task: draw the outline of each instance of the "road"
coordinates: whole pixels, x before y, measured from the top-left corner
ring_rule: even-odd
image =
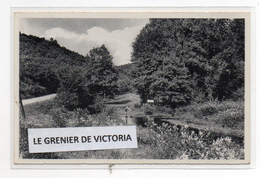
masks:
[[[118,112],[121,116],[121,119],[125,121],[126,120],[125,115],[125,108],[128,107],[132,110],[134,109],[134,105],[136,104],[140,104],[140,97],[137,95],[132,93],[129,93],[125,94],[117,96],[113,99],[107,102],[106,105],[112,107],[116,108]],[[26,99],[22,100],[24,106],[27,105],[45,101],[55,98],[57,94],[49,94],[51,95],[47,95],[39,97],[28,99]],[[127,124],[130,125],[134,124],[133,122],[133,118],[130,116],[134,115],[134,111],[130,111],[128,114]]]
[[[51,95],[47,95],[39,97],[28,99],[24,99],[22,100],[23,104],[23,105],[27,105],[35,103],[44,101],[52,99],[55,97],[56,97],[57,94],[49,94]]]
[[[128,94],[119,95],[114,98],[114,99],[107,102],[106,105],[112,107],[116,108],[118,112],[121,116],[121,119],[124,121],[126,121],[125,108],[128,107],[131,109],[128,113],[127,124],[128,125],[133,125],[134,123],[132,116],[135,115],[134,106],[136,104],[140,104],[140,99],[139,95],[132,93],[126,93]]]

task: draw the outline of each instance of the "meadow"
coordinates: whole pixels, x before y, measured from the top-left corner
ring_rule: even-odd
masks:
[[[63,107],[59,106],[54,99],[25,106],[25,111],[27,115],[26,119],[20,118],[20,156],[25,159],[126,159],[182,159],[217,160],[244,159],[243,128],[243,106],[240,101],[211,102],[203,103],[199,105],[190,105],[173,110],[165,107],[144,105],[138,104],[139,100],[137,95],[133,94],[126,94],[115,97],[114,101],[107,101],[100,113],[95,114],[91,114],[85,109],[77,109],[73,111],[69,111]],[[123,109],[127,104],[132,110],[128,125],[137,125],[138,148],[134,149],[122,149],[100,150],[47,153],[28,153],[27,128],[48,128],[71,127],[113,126],[121,126],[126,125]],[[152,121],[151,116],[156,114],[167,116],[171,115],[176,119],[164,120],[160,123]],[[143,118],[147,118],[145,125],[142,125],[137,122],[141,113]],[[239,142],[233,138],[243,138]],[[216,136],[216,132],[221,134]]]

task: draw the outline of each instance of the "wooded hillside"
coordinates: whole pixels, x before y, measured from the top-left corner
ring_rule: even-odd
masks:
[[[116,68],[118,72],[118,90],[119,94],[123,94],[129,92],[135,93],[136,91],[134,87],[134,74],[133,72],[136,67],[133,63],[129,63],[129,64],[122,65],[120,66],[116,66]]]
[[[136,92],[140,95],[143,102],[145,102],[149,99],[153,99],[164,105],[174,108],[194,102],[202,102],[206,101],[231,99],[236,100],[243,99],[244,95],[244,67],[245,53],[244,46],[245,40],[244,35],[244,28],[245,24],[243,19],[150,19],[150,21],[140,32],[133,43],[132,64],[128,64],[120,66],[114,66],[112,56],[104,45],[90,50],[87,56],[83,56],[77,53],[60,46],[56,40],[52,39],[48,40],[30,35],[20,34],[20,86],[22,98],[28,98],[58,92],[58,97],[64,95],[64,101],[61,102],[72,109],[76,107],[85,107],[86,102],[93,104],[97,95],[103,98],[108,98],[117,94],[121,94],[129,92]]]
[[[243,19],[150,19],[150,22],[144,27],[136,38],[133,44],[132,62],[137,66],[135,79],[135,86],[144,103],[148,98],[155,98],[165,105],[169,105],[175,107],[182,105],[187,104],[191,101],[219,100],[243,98],[244,90],[244,39],[244,28],[245,24]]]
[[[59,45],[56,40],[51,39],[50,41],[45,39],[30,35],[20,33],[20,87],[22,98],[27,98],[34,97],[56,92],[59,85],[59,81],[57,75],[56,76],[57,71],[61,66],[65,65],[76,66],[74,65],[81,66],[85,61],[85,57],[75,52],[73,52]]]
[[[57,93],[57,101],[62,105],[71,110],[78,108],[85,108],[96,103],[94,102],[99,96],[106,97],[113,97],[118,90],[117,83],[117,72],[112,61],[113,58],[105,46],[98,47],[91,49],[86,57],[60,46],[57,41],[52,39],[48,40],[30,35],[22,34],[20,32],[20,93],[23,98],[27,98],[45,95],[51,93]]]

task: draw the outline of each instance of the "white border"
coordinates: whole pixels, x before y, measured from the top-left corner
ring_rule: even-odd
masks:
[[[177,1],[179,2],[170,1],[164,2],[160,1],[144,3],[135,0],[124,4],[122,1],[111,3],[111,1],[90,1],[79,2],[76,0],[70,1],[66,1],[62,3],[58,3],[53,0],[46,0],[42,2],[29,0],[31,1],[6,1],[1,4],[0,18],[3,28],[1,28],[1,48],[2,58],[0,61],[0,92],[1,123],[0,128],[1,147],[0,158],[0,177],[41,177],[55,177],[59,176],[66,177],[70,177],[74,176],[81,177],[102,177],[151,177],[171,177],[175,176],[188,177],[222,177],[220,176],[231,177],[257,177],[257,173],[259,172],[259,164],[253,166],[248,170],[229,169],[213,170],[200,170],[200,171],[192,169],[187,170],[179,169],[167,169],[159,170],[155,169],[151,170],[136,170],[132,171],[128,170],[113,170],[111,175],[108,170],[76,170],[75,168],[71,170],[56,170],[55,172],[51,170],[15,170],[10,168],[11,164],[10,154],[12,153],[10,138],[10,112],[10,95],[11,91],[10,84],[10,57],[12,53],[10,53],[10,32],[13,32],[10,29],[10,7],[49,6],[78,6],[82,5],[89,6],[113,6],[144,6],[158,6],[158,2],[162,6],[188,6],[188,4],[194,6],[244,6],[251,6],[256,9],[251,19],[252,20],[252,32],[251,45],[252,53],[251,58],[255,59],[260,57],[259,51],[254,50],[256,45],[260,46],[259,37],[259,1],[248,0],[246,1],[237,0],[232,2],[228,0],[220,0],[213,2],[204,0],[202,1],[196,1],[196,5],[193,1]],[[259,111],[256,112],[255,107],[259,108],[259,95],[256,96],[256,88],[259,87],[259,81],[255,77],[260,75],[259,70],[255,71],[256,67],[259,68],[259,62],[254,60],[255,61],[251,61],[252,71],[251,95],[252,125],[252,147],[254,155],[251,159],[252,163],[259,159],[259,154],[255,154],[255,150],[259,150],[259,140],[257,143],[255,138],[259,138],[259,131],[254,128],[259,127],[259,122],[256,122],[256,116],[259,116]],[[257,30],[253,28],[255,22]]]
[[[137,12],[132,12],[125,8],[123,12],[119,12],[115,9],[114,11],[104,11],[98,10],[98,12],[89,12],[86,10],[81,13],[82,10],[71,10],[63,12],[43,9],[38,9],[42,12],[38,13],[34,11],[32,12],[25,10],[16,10],[15,13],[15,51],[14,76],[16,84],[14,97],[17,97],[14,102],[15,111],[14,112],[14,131],[15,145],[14,156],[16,164],[44,164],[42,163],[51,164],[116,164],[139,164],[134,167],[138,168],[140,164],[163,164],[173,168],[176,167],[171,164],[182,164],[183,168],[187,167],[183,164],[202,165],[209,164],[213,165],[220,164],[236,164],[248,164],[250,161],[250,125],[249,127],[250,119],[250,111],[248,110],[250,107],[250,81],[249,83],[250,75],[250,53],[249,55],[250,47],[249,41],[250,31],[250,15],[249,10],[241,10],[234,12],[236,10],[230,11],[223,11],[222,8],[214,11],[209,11],[208,9],[197,11],[192,10],[192,11],[177,12],[161,9],[137,9]],[[245,72],[245,89],[246,93],[245,108],[245,120],[246,118],[245,127],[245,160],[171,160],[167,160],[159,159],[161,160],[139,159],[119,159],[115,160],[107,159],[81,159],[75,160],[71,159],[67,160],[61,159],[54,160],[44,159],[19,159],[18,146],[19,130],[18,111],[19,107],[18,96],[18,80],[19,76],[18,71],[19,64],[18,63],[19,55],[18,51],[19,47],[18,29],[19,19],[24,18],[32,18],[57,18],[105,18],[144,18],[155,18],[159,17],[168,18],[245,18],[245,49],[246,53]]]

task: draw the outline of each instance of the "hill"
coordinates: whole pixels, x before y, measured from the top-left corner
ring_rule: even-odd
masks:
[[[84,56],[60,46],[57,41],[52,39],[48,40],[34,36],[20,33],[19,37],[20,43],[20,90],[22,98],[27,98],[41,96],[46,94],[55,93],[57,90],[59,85],[59,81],[56,74],[58,69],[62,66],[68,65],[72,66],[79,66],[83,65],[86,61]]]
[[[118,76],[118,89],[120,94],[124,94],[130,92],[135,92],[134,86],[134,78],[133,76],[134,72],[133,72],[136,66],[132,63],[128,63],[130,64],[126,64],[119,66],[115,66],[116,70],[117,68]]]

